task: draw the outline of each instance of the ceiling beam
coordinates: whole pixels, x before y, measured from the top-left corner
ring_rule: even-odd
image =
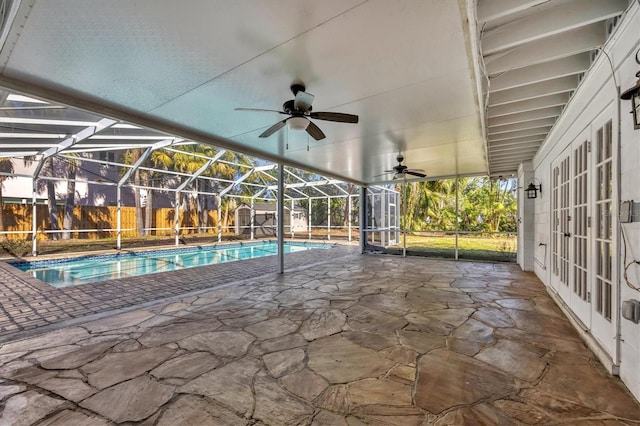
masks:
[[[562,113],[562,107],[558,106],[553,107],[530,111],[502,116],[488,119],[488,127],[519,123],[534,120],[550,118],[552,117],[556,118]]]
[[[573,90],[578,86],[579,80],[578,76],[568,76],[546,81],[531,84],[508,90],[505,90],[489,94],[489,106],[496,106],[549,95],[569,92]]]
[[[546,137],[535,136],[531,136],[533,137],[528,137],[516,138],[509,140],[494,142],[489,142],[489,150],[493,147],[507,146],[511,146],[519,144],[536,143],[541,143]]]
[[[513,48],[508,51],[485,56],[485,60],[487,72],[490,76],[500,73],[532,65],[539,64],[574,55],[592,50],[603,45],[606,40],[606,29],[603,21],[577,29],[535,41]]]
[[[548,2],[550,0],[480,0],[477,9],[477,17],[479,22],[485,22],[498,19]]]
[[[545,9],[537,13],[532,13],[520,19],[515,20],[483,33],[481,42],[484,55],[489,55],[534,41],[542,39],[568,31],[576,29],[620,15],[628,5],[628,0],[572,0],[554,7]]]
[[[492,171],[497,169],[501,171],[515,169],[517,170],[519,164],[523,161],[528,161],[526,160],[502,160],[500,161],[495,161],[490,164],[491,166]]]
[[[537,147],[536,149],[526,150],[521,151],[517,153],[501,153],[489,156],[489,161],[492,162],[495,160],[503,160],[520,161],[532,159],[537,151]]]
[[[541,127],[551,127],[555,124],[556,118],[545,118],[538,120],[533,120],[514,124],[510,124],[498,126],[488,127],[488,136],[490,137],[495,135],[499,135],[503,133],[508,133],[522,130],[535,129]]]
[[[502,154],[503,153],[507,154],[511,154],[519,152],[525,152],[536,151],[540,148],[540,143],[529,143],[531,144],[526,144],[515,146],[491,147],[489,150],[490,155]]]
[[[490,118],[520,113],[553,107],[562,106],[566,104],[570,97],[568,93],[562,93],[517,102],[491,107],[489,107],[487,116]]]
[[[541,136],[543,137],[547,135],[551,128],[552,127],[542,127],[538,128],[535,128],[517,131],[511,132],[507,132],[496,135],[489,136],[489,142],[492,143],[497,141],[508,140],[516,138],[524,137]]]
[[[578,75],[587,71],[590,65],[590,58],[587,52],[556,60],[509,71],[494,76],[490,78],[490,89],[492,93],[516,88],[567,76]]]

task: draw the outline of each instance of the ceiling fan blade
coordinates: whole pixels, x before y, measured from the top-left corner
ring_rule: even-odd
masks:
[[[274,112],[276,113],[288,115],[287,113],[283,111],[267,109],[253,108],[236,108],[233,110],[239,111],[243,111],[262,112]]]
[[[295,94],[294,105],[294,109],[300,111],[309,111],[309,110],[314,99],[314,95],[308,93],[300,90]]]
[[[287,119],[284,120],[279,122],[275,124],[258,136],[261,138],[266,138],[270,136],[285,126]]]
[[[315,140],[320,140],[325,138],[326,136],[325,135],[319,127],[312,122],[310,121],[308,126],[306,129],[307,133],[312,136]]]
[[[423,178],[427,176],[427,175],[416,170],[407,170],[403,173]]]
[[[420,173],[425,173],[427,172],[423,169],[406,169],[409,171]]]
[[[312,118],[321,120],[338,122],[351,123],[358,123],[359,119],[357,115],[343,113],[333,112],[312,112],[308,115]]]

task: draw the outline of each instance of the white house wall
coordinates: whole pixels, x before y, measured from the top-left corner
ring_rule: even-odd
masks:
[[[552,193],[551,164],[576,138],[586,137],[594,143],[595,122],[600,123],[603,116],[612,119],[614,154],[616,149],[618,129],[621,137],[619,157],[619,200],[640,200],[640,130],[634,130],[630,113],[631,105],[629,101],[620,101],[610,65],[605,55],[601,53],[534,159],[534,174],[543,186],[543,192],[535,201],[535,274],[551,289],[551,197]],[[640,399],[640,325],[618,317],[620,302],[631,299],[640,300],[640,292],[626,286],[621,269],[613,292],[619,292],[619,297],[615,296],[613,322],[619,321],[620,331],[619,349],[611,354],[614,365],[619,363],[619,375],[636,398]],[[604,48],[612,61],[617,82],[623,91],[636,83],[635,73],[640,70],[640,66],[634,60],[640,45],[640,7],[635,1],[612,37]],[[627,237],[626,246],[628,261],[640,259],[640,222],[622,224]],[[636,286],[640,285],[640,268],[636,265],[629,269],[629,281]],[[623,246],[619,235],[614,243],[616,259],[622,264]],[[617,217],[618,203],[614,201],[614,213]],[[618,127],[618,114],[621,118]]]

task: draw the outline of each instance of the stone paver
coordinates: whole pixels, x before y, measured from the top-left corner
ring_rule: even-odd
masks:
[[[13,267],[4,261],[0,261],[0,341],[5,336],[11,336],[16,333],[91,315],[129,307],[202,289],[206,289],[241,279],[257,277],[277,271],[276,256],[268,257],[181,270],[168,273],[131,277],[72,287],[54,288]],[[311,250],[287,254],[287,267],[294,268],[331,259],[338,256],[354,253],[355,247],[337,246],[329,250]],[[112,329],[111,324],[100,321],[98,327],[105,329]],[[134,326],[138,318],[129,318],[130,323]],[[147,311],[138,312],[139,317],[147,316]],[[168,311],[175,311],[180,309],[173,306]],[[267,295],[260,295],[268,300],[273,299]],[[293,298],[300,298],[293,292]],[[100,331],[94,326],[92,331]],[[122,325],[126,323],[116,319]]]
[[[279,275],[268,273],[238,282],[223,274],[229,284],[134,310],[0,345],[0,424],[25,425],[200,425],[466,425],[575,424],[586,425],[640,425],[640,406],[616,378],[607,375],[548,297],[538,279],[514,265],[444,261],[376,255],[349,255]],[[212,269],[200,270],[199,282],[219,283]]]

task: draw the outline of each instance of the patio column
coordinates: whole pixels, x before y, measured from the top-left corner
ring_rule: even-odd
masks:
[[[219,196],[217,212],[217,222],[218,238],[218,242],[222,242],[222,235],[221,216],[221,212],[222,196]]]
[[[407,226],[406,221],[407,223],[406,212],[406,177],[403,183],[402,190],[400,208],[400,214],[403,219],[402,222],[403,249],[403,257],[406,257],[406,230]]]
[[[308,199],[308,239],[311,240],[312,238],[312,202],[313,200],[310,196]]]
[[[284,273],[284,219],[284,165],[279,163],[277,176],[278,180],[277,185],[277,271],[280,275]]]
[[[520,164],[518,169],[517,218],[517,262],[523,271],[533,271],[535,267],[536,259],[541,259],[539,265],[543,268],[547,267],[544,265],[547,247],[543,244],[536,247],[535,242],[535,199],[527,199],[524,189],[534,177],[534,171],[532,161],[528,161]],[[537,254],[535,250],[539,250]]]
[[[350,193],[347,198],[348,206],[348,241],[351,242],[352,240],[352,197]]]
[[[459,257],[458,244],[459,218],[459,179],[456,175],[455,186],[455,260],[458,260]]]
[[[37,178],[33,176],[32,183],[32,257],[37,255],[37,196],[37,189],[36,182]]]
[[[367,211],[367,198],[366,194],[367,190],[366,186],[360,186],[359,189],[359,239],[360,253],[364,255],[367,243],[366,225]]]
[[[386,189],[380,193],[380,221],[378,226],[380,229],[380,244],[383,248],[387,245],[386,234],[388,230],[389,221],[386,215],[387,211],[388,198],[387,189]]]

